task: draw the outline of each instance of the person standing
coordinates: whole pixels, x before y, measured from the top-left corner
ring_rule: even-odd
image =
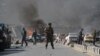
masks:
[[[93,45],[95,45],[96,39],[96,30],[94,30],[93,35]]]
[[[21,46],[23,46],[24,41],[26,45],[27,47],[28,45],[28,44],[26,40],[26,36],[27,34],[25,28],[23,28],[22,37],[22,41]]]
[[[45,46],[47,50],[48,45],[49,41],[51,44],[53,50],[54,48],[53,40],[54,40],[53,36],[54,32],[52,27],[52,23],[48,23],[48,27],[45,29],[46,39],[46,45]]]
[[[37,39],[36,36],[37,38],[37,33],[36,28],[32,35],[32,37],[34,37],[33,45],[34,43],[36,46],[37,41]]]
[[[83,38],[83,29],[81,29],[81,32],[80,30],[79,35],[78,44],[82,44]]]

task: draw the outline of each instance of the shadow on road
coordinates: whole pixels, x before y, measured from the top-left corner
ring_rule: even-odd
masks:
[[[23,48],[19,47],[16,48],[15,46],[14,48],[6,49],[5,51],[1,52],[0,51],[0,56],[3,56],[11,54],[17,53],[25,51]]]

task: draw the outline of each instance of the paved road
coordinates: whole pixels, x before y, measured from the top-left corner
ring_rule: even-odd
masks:
[[[89,56],[83,53],[78,52],[68,47],[66,47],[60,44],[56,44],[55,47],[54,51],[53,48],[52,50],[50,45],[49,44],[47,51],[44,47],[44,44],[38,44],[35,46],[34,44],[34,47],[31,43],[28,47],[22,47],[9,49],[4,52],[2,52],[1,51],[0,56]]]

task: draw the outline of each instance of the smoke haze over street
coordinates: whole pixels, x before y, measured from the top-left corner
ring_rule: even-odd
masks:
[[[35,21],[33,20],[39,19],[43,20],[45,23],[52,22],[53,24],[53,28],[54,26],[55,30],[59,32],[60,31],[66,32],[66,31],[70,32],[71,31],[76,31],[80,29],[80,28],[84,28],[87,32],[87,30],[90,31],[92,30],[90,29],[96,29],[100,30],[99,23],[100,25],[100,0],[0,0],[0,22],[5,22],[11,24],[19,24],[19,25],[23,22],[24,22],[29,25],[33,25],[31,24]]]

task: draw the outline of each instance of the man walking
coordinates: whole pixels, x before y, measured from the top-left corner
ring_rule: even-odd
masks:
[[[26,36],[27,34],[25,28],[23,28],[22,37],[22,42],[21,46],[23,46],[24,41],[26,45],[27,47],[28,45],[28,44],[26,40]]]
[[[45,31],[46,35],[46,46],[45,46],[47,50],[48,45],[49,41],[51,44],[53,50],[54,48],[53,40],[54,40],[53,36],[54,32],[52,27],[52,23],[48,23],[48,26]]]

